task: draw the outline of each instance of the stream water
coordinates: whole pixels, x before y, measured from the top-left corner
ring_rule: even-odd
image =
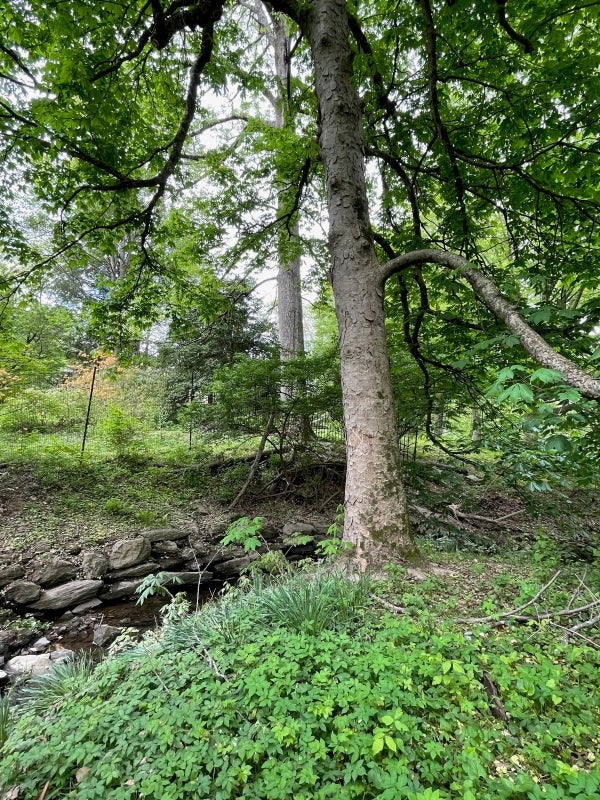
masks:
[[[93,610],[81,618],[81,626],[76,630],[72,630],[71,625],[62,625],[60,620],[53,623],[49,638],[61,647],[75,651],[98,650],[93,641],[95,628],[99,625],[108,625],[121,628],[130,627],[142,632],[159,627],[162,621],[161,609],[169,604],[171,598],[159,596],[150,596],[141,606],[133,599],[102,606]],[[194,589],[185,593],[192,610],[211,599],[222,587],[222,583],[204,585],[200,594]],[[90,624],[84,624],[88,619]],[[62,628],[67,629],[61,633]]]

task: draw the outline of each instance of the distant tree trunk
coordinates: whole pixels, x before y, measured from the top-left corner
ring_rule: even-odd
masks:
[[[299,235],[298,216],[295,212],[279,233],[278,244],[277,300],[278,306],[278,335],[283,360],[304,354],[304,338],[301,284],[301,258],[298,253]],[[258,12],[270,30],[270,37],[274,55],[275,74],[277,79],[278,91],[273,97],[274,123],[277,128],[282,129],[293,122],[290,118],[288,90],[291,76],[291,67],[289,51],[289,41],[283,20],[276,13],[270,13],[268,22],[261,8]],[[290,192],[283,188],[288,177],[280,174],[275,176],[279,191],[278,200],[278,217],[283,218],[290,209]]]
[[[472,408],[472,417],[471,438],[472,442],[477,443],[481,442],[481,417],[480,412],[478,407],[474,405]]]
[[[329,224],[329,245],[332,261],[331,275],[340,339],[341,374],[347,443],[347,473],[345,499],[344,539],[355,546],[354,559],[361,569],[370,569],[400,557],[414,557],[417,553],[409,528],[407,499],[402,485],[399,440],[395,415],[386,339],[382,284],[370,226],[366,189],[360,99],[352,81],[352,54],[350,44],[345,0],[316,0],[305,7],[303,27],[311,46],[315,67],[316,90],[321,120],[320,147],[326,181]]]

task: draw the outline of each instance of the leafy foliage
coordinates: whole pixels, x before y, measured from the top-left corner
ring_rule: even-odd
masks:
[[[600,701],[595,675],[600,664],[598,652],[512,631],[510,636],[483,628],[464,633],[424,612],[416,619],[372,613],[337,619],[337,625],[308,632],[283,614],[267,628],[259,611],[262,590],[233,596],[167,628],[163,637],[100,664],[79,689],[39,715],[27,710],[12,728],[0,761],[0,779],[6,791],[18,785],[22,800],[35,800],[47,782],[54,798],[166,798],[180,800],[196,794],[220,800],[239,798],[283,800],[292,796],[307,800],[327,797],[460,800],[593,798],[600,795],[600,773],[597,766]],[[483,675],[493,682],[509,721],[494,717]]]

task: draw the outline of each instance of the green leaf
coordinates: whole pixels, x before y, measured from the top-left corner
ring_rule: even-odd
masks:
[[[533,393],[530,387],[522,383],[516,383],[508,387],[498,395],[498,401],[502,402],[506,400],[512,403],[526,402],[528,403],[533,401],[534,397]]]
[[[531,373],[530,380],[533,382],[538,382],[546,384],[555,383],[562,380],[562,374],[557,370],[545,368],[540,368]]]

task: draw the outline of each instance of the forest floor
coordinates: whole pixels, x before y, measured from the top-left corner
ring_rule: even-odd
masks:
[[[10,563],[24,554],[51,552],[57,555],[77,554],[82,548],[101,547],[149,528],[182,526],[198,536],[240,516],[262,516],[273,525],[304,521],[332,524],[343,495],[343,468],[333,462],[316,465],[281,476],[262,476],[270,491],[257,495],[248,494],[234,511],[227,510],[249,467],[245,463],[223,471],[186,465],[110,462],[86,464],[53,460],[32,465],[0,464],[0,561]],[[528,580],[533,570],[561,566],[583,573],[600,563],[600,493],[596,491],[528,492],[512,488],[495,476],[485,478],[449,464],[421,461],[405,465],[413,529],[427,565],[405,576],[418,583],[431,577],[441,597],[455,596],[458,612],[465,606],[475,609],[497,592],[511,596],[516,582]]]

